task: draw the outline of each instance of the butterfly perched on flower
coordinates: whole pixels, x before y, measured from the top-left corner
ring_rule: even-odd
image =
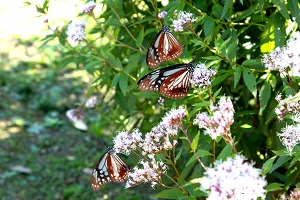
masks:
[[[155,68],[158,67],[161,62],[173,60],[177,58],[181,55],[183,51],[183,47],[182,46],[174,36],[171,32],[169,28],[164,25],[163,24],[162,30],[158,33],[148,49],[147,53],[146,58],[147,65],[151,68]]]
[[[116,153],[113,148],[109,147],[107,147],[107,152],[103,155],[102,156],[96,164],[92,174],[91,187],[92,185],[93,190],[99,190],[102,185],[112,181],[115,182],[124,182],[128,178],[128,174],[130,170],[128,166]]]
[[[179,64],[160,69],[154,71],[148,74],[141,78],[138,82],[138,88],[142,91],[156,91],[160,92],[164,96],[170,98],[181,98],[185,97],[188,93],[190,88],[191,83],[190,82],[190,78],[196,66],[194,61],[186,64]]]

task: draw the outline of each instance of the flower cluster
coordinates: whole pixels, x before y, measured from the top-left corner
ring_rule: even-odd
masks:
[[[283,120],[286,115],[293,115],[291,116],[299,115],[300,111],[300,101],[294,101],[293,98],[294,98],[293,96],[289,96],[285,99],[283,101],[282,96],[279,92],[275,99],[277,100],[279,105],[278,106],[275,110],[276,115],[279,120]],[[298,120],[297,116],[295,119]]]
[[[194,120],[194,124],[198,125],[200,127],[198,128],[202,128],[206,129],[206,133],[209,134],[212,139],[216,139],[217,136],[227,135],[230,131],[230,126],[234,121],[234,110],[233,105],[229,97],[228,98],[224,97],[221,97],[219,101],[218,106],[215,106],[211,105],[211,110],[214,114],[210,117],[207,112],[202,113],[198,113],[195,119]]]
[[[81,13],[88,13],[92,12],[95,7],[96,7],[96,3],[92,1],[90,1],[84,5],[81,10]]]
[[[214,70],[210,70],[206,68],[205,64],[201,63],[200,63],[198,64],[197,64],[192,74],[191,73],[190,82],[194,85],[200,87],[206,87],[210,85],[211,83],[211,77],[215,75],[216,73],[216,71]]]
[[[178,32],[176,31],[182,32],[184,30],[184,26],[185,24],[189,24],[195,22],[196,20],[196,18],[194,18],[192,13],[184,11],[180,11],[178,15],[178,19],[177,20],[173,20],[173,24],[172,25],[170,25],[174,27],[174,31],[175,31]]]
[[[276,47],[269,55],[264,55],[262,59],[262,63],[266,66],[265,67],[271,70],[276,70],[280,72],[281,76],[283,76],[283,77],[287,75],[286,71],[288,68],[292,70],[293,73],[290,75],[293,76],[299,75],[300,69],[300,54],[298,50],[298,48],[300,44],[300,32],[295,32],[287,42],[286,46],[281,48],[280,47]]]
[[[160,19],[164,19],[166,17],[167,13],[166,11],[160,11],[162,12],[158,13],[158,18]]]
[[[291,200],[296,200],[300,199],[300,188],[294,188],[293,192],[292,190],[290,194],[290,196],[286,199]]]
[[[164,104],[164,99],[161,97],[159,97],[158,102],[161,106]]]
[[[299,124],[297,125],[288,125],[284,128],[283,128],[281,133],[277,133],[277,135],[282,143],[287,149],[290,154],[295,146],[299,143],[300,143],[300,128]]]
[[[153,127],[151,131],[145,134],[145,138],[143,142],[139,144],[142,149],[142,152],[140,152],[144,155],[155,153],[157,153],[163,150],[169,150],[173,148],[177,143],[177,140],[173,139],[177,136],[177,129],[175,128],[170,128],[166,127],[163,123],[159,123],[157,126]]]
[[[131,132],[133,133],[125,132],[119,132],[117,136],[114,139],[114,148],[116,151],[116,153],[120,153],[121,152],[125,154],[125,155],[129,155],[132,150],[136,150],[136,149],[143,140],[141,139],[142,133],[137,129],[135,129]]]
[[[140,160],[139,165],[140,163],[141,167],[137,167],[137,166],[133,168],[132,172],[129,173],[128,179],[125,188],[128,188],[133,187],[140,183],[151,182],[151,185],[154,190],[156,184],[161,182],[161,174],[166,173],[167,169],[167,168],[166,164],[161,161],[156,161],[154,157],[155,156],[151,156],[150,161],[148,161]]]
[[[161,161],[156,161],[153,155],[165,150],[172,150],[177,143],[176,137],[177,137],[178,128],[177,126],[185,115],[186,111],[181,105],[178,109],[174,109],[167,113],[161,122],[157,125],[151,129],[151,131],[145,134],[144,139],[142,137],[142,133],[138,129],[134,129],[131,133],[127,132],[119,132],[114,141],[114,148],[117,153],[123,153],[127,155],[132,151],[136,150],[140,152],[142,158],[144,158],[140,160],[141,169],[137,165],[129,174],[129,178],[126,187],[131,187],[136,185],[140,183],[151,182],[152,188],[156,184],[160,182],[160,178],[161,174],[166,172],[166,165]]]
[[[162,122],[165,126],[166,127],[167,127],[171,128],[175,126],[175,127],[181,124],[182,118],[186,115],[186,111],[184,107],[182,106],[181,106],[177,109],[173,109],[168,113],[167,114],[163,119]]]
[[[76,46],[80,40],[85,40],[85,29],[86,23],[83,21],[72,21],[71,25],[70,23],[67,30],[68,39],[69,43],[73,46]]]
[[[246,162],[244,157],[238,155],[234,158],[230,158],[223,162],[220,160],[216,160],[214,168],[208,168],[207,172],[205,172],[204,176],[200,183],[201,185],[199,189],[208,190],[209,192],[208,200],[223,199],[240,199],[247,200],[256,199],[260,197],[263,198],[265,197],[265,191],[264,187],[268,184],[264,177],[260,176],[261,172],[261,169],[254,168],[254,162],[250,163]]]
[[[92,96],[88,98],[85,103],[85,107],[90,108],[94,108],[96,106],[97,100],[97,96]]]
[[[75,109],[67,110],[66,115],[70,121],[72,121],[73,124],[75,128],[79,129],[80,130],[84,130],[84,131],[88,129],[88,128],[84,121],[85,116],[81,109],[77,109],[79,108]]]

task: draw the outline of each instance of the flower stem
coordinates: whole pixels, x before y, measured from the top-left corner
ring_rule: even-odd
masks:
[[[190,145],[191,147],[192,145],[192,143],[188,136],[186,131],[183,126],[181,122],[178,126],[179,129],[185,134],[186,138]],[[200,159],[195,150],[193,149],[192,148],[194,155],[200,164],[205,170],[206,172],[207,170],[207,169],[203,163]]]

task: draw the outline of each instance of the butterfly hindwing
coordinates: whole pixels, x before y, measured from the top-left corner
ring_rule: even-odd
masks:
[[[164,81],[160,87],[160,93],[164,96],[165,96],[169,98],[180,98],[184,97],[188,94],[190,86],[189,77],[189,71],[186,69],[188,68],[184,68],[179,71],[171,75]]]
[[[103,185],[107,183],[112,181],[115,182],[123,182],[128,178],[128,174],[130,170],[126,163],[123,161],[121,159],[115,152],[111,147],[108,147],[108,151],[100,158],[95,167],[93,171],[92,176],[91,185],[94,190],[98,190]]]
[[[147,52],[146,59],[147,65],[151,68],[156,68],[161,62],[173,60],[181,55],[183,51],[183,47],[182,46],[170,31],[171,30],[167,27],[163,25],[163,27],[161,31],[157,34],[155,38],[152,42]]]
[[[189,91],[190,87],[190,77],[195,68],[194,61],[190,63],[186,64],[179,64],[156,70],[146,75],[139,80],[138,86],[141,91],[158,91],[164,96],[171,98],[181,98],[187,95]]]

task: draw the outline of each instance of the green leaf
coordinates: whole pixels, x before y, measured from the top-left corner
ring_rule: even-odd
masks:
[[[260,112],[259,110],[260,116],[264,110],[267,106],[270,99],[271,93],[271,88],[267,81],[265,81],[259,93],[260,110]]]
[[[193,104],[192,106],[199,108],[205,107],[206,106],[210,106],[210,102],[208,101],[204,101],[202,102]]]
[[[276,156],[273,157],[269,159],[264,163],[262,169],[263,167],[264,174],[267,174],[271,169],[276,158]]]
[[[225,73],[220,76],[219,76],[213,80],[211,86],[213,87],[221,83],[223,83],[223,81],[233,74],[235,71],[236,70],[227,70]]]
[[[238,16],[235,20],[235,21],[239,21],[244,19],[248,17],[249,16],[253,15],[254,13],[258,11],[257,7],[250,7],[250,8],[242,12],[241,15]]]
[[[180,158],[182,153],[182,148],[178,153],[175,158],[175,162],[177,162],[179,158]]]
[[[249,60],[245,60],[242,64],[242,65],[252,69],[263,70],[266,68],[262,65],[261,61],[260,61],[253,59],[247,59]]]
[[[266,189],[268,192],[282,190],[284,188],[284,184],[278,183],[274,182],[276,183],[272,183],[267,186]]]
[[[230,144],[227,144],[225,147],[218,156],[217,159],[217,160],[221,160],[224,161],[229,157],[231,156],[232,152],[232,148]]]
[[[240,79],[242,71],[242,68],[241,67],[237,67],[235,70],[234,77],[234,87],[235,89]]]
[[[231,29],[230,38],[226,47],[227,55],[226,55],[229,60],[234,61],[236,61],[237,53],[238,41],[237,34],[235,29]]]
[[[282,15],[286,20],[290,20],[289,11],[288,11],[286,6],[285,1],[279,0],[272,0],[272,1],[276,6],[276,7]]]
[[[221,19],[225,17],[227,15],[228,17],[228,13],[230,6],[231,6],[233,1],[231,0],[225,0],[225,4],[222,12]]]
[[[107,52],[107,55],[104,57],[107,57],[110,62],[115,66],[112,67],[116,67],[120,69],[123,69],[121,61],[117,58],[117,60],[111,53]]]
[[[194,152],[197,148],[199,139],[200,133],[199,131],[194,138],[191,145],[191,148]]]
[[[205,17],[204,28],[204,33],[205,37],[207,37],[212,36],[215,28],[215,23],[214,19],[210,16],[206,16],[208,17]]]
[[[111,86],[112,88],[115,87],[118,82],[119,82],[120,78],[120,73],[119,73],[115,75],[112,81],[112,85]]]
[[[165,190],[157,194],[156,197],[160,198],[169,199],[177,199],[185,197],[186,197],[188,196],[180,191],[181,190],[175,189],[168,189],[170,190]]]
[[[298,25],[299,28],[300,26],[300,10],[298,4],[299,4],[298,0],[289,0],[287,1],[288,3],[289,10],[292,16],[293,17],[294,17]]]
[[[140,31],[138,36],[136,40],[136,45],[139,49],[142,45],[142,44],[144,37],[144,26]]]
[[[287,161],[291,159],[291,156],[281,156],[283,157],[279,157],[275,164],[273,165],[270,171],[270,173],[271,173],[287,162]]]
[[[88,62],[84,67],[85,70],[89,71],[93,71],[100,62],[101,61],[91,61],[93,62]]]
[[[142,55],[142,53],[138,52],[139,53],[135,53],[130,56],[128,63],[125,69],[128,74],[131,74],[132,71],[138,67],[138,64],[140,60],[140,58]]]
[[[283,16],[278,13],[276,13],[275,16],[274,20],[275,24],[273,25],[275,25],[274,30],[275,42],[275,46],[281,46],[285,45],[286,32],[281,30],[285,30],[285,20]]]
[[[126,74],[122,73],[120,77],[119,84],[121,90],[124,96],[126,96],[127,89],[128,85],[128,76]]]
[[[199,158],[206,156],[213,155],[211,153],[205,150],[199,150],[195,153],[197,154]],[[193,155],[189,160],[185,166],[187,166],[196,161],[198,159]]]
[[[254,74],[247,68],[243,68],[243,78],[245,83],[247,87],[255,98],[256,98],[257,94],[256,81]]]

